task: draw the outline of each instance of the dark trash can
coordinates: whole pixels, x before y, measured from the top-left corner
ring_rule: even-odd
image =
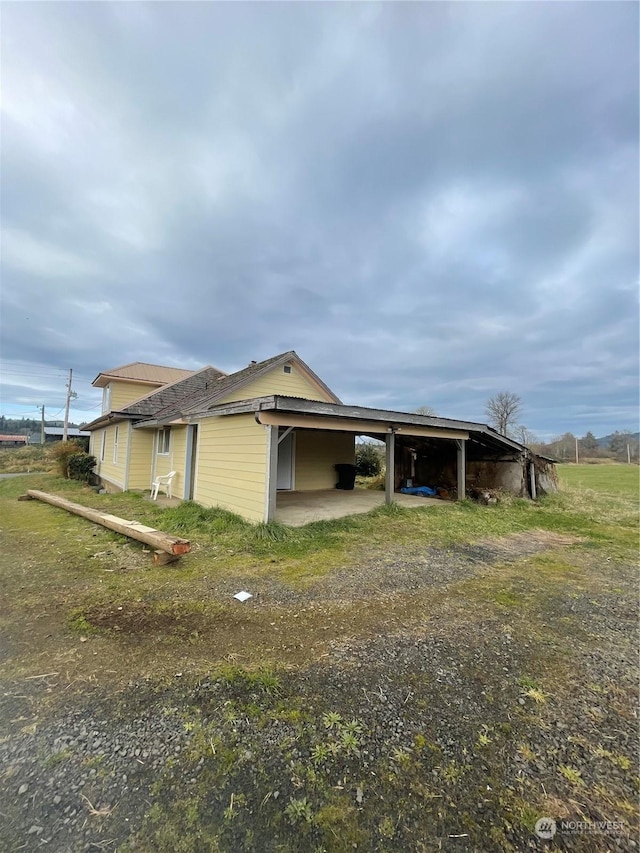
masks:
[[[338,475],[338,481],[336,485],[336,489],[349,490],[353,490],[355,485],[356,471],[356,465],[352,464],[341,463],[333,465]]]

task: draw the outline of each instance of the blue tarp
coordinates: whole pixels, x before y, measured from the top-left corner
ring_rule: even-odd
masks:
[[[436,489],[426,486],[419,486],[417,487],[409,487],[401,488],[400,492],[404,494],[414,495],[426,497],[437,497],[437,493]]]

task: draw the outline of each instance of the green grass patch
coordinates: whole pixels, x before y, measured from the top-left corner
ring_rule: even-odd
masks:
[[[580,464],[576,465],[558,465],[558,471],[561,485],[579,489],[583,491],[588,490],[615,497],[625,497],[637,502],[640,494],[640,467],[636,465],[613,464],[607,465],[599,465]]]

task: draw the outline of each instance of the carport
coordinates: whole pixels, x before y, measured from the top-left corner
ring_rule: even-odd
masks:
[[[445,488],[450,498],[465,499],[469,488],[504,488],[518,495],[527,495],[530,469],[533,484],[536,478],[532,454],[524,446],[504,437],[484,424],[373,408],[329,403],[290,396],[272,395],[233,402],[208,409],[207,416],[232,421],[241,416],[253,415],[254,424],[265,430],[266,442],[262,439],[260,456],[264,463],[261,491],[264,503],[263,520],[269,522],[278,518],[278,508],[290,508],[311,499],[310,492],[316,492],[316,516],[328,518],[365,510],[348,510],[355,500],[334,489],[336,481],[334,464],[354,463],[355,437],[359,435],[384,441],[386,460],[384,502],[389,504],[407,496],[398,491],[412,479],[416,485],[437,485]],[[373,493],[373,501],[380,502],[382,493]],[[535,486],[528,492],[535,498]],[[304,460],[299,452],[304,447]]]
[[[457,474],[457,497],[465,497],[465,447],[469,437],[469,423],[464,422],[371,408],[339,405],[288,397],[274,396],[255,400],[255,421],[269,430],[268,445],[269,458],[267,482],[268,497],[266,518],[271,521],[277,517],[278,499],[277,478],[271,474],[278,469],[278,447],[291,430],[346,433],[354,436],[361,435],[385,441],[386,471],[384,501],[388,504],[398,499],[397,443],[419,439],[447,442],[455,453]],[[337,498],[345,507],[344,515],[348,514],[349,499]],[[425,499],[421,497],[416,505],[424,504]]]

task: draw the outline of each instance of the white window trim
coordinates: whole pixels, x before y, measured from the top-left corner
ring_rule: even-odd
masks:
[[[117,464],[118,450],[119,428],[117,425],[114,428],[114,433],[113,456],[113,464]]]
[[[104,462],[105,458],[106,444],[106,430],[103,430],[101,437],[100,462]]]
[[[110,405],[111,387],[109,383],[103,389],[102,412],[104,414],[110,410]]]
[[[157,432],[157,455],[167,456],[170,454],[171,436],[171,431],[169,427],[162,427]],[[161,442],[166,434],[167,438],[166,445],[166,450],[161,450]]]

